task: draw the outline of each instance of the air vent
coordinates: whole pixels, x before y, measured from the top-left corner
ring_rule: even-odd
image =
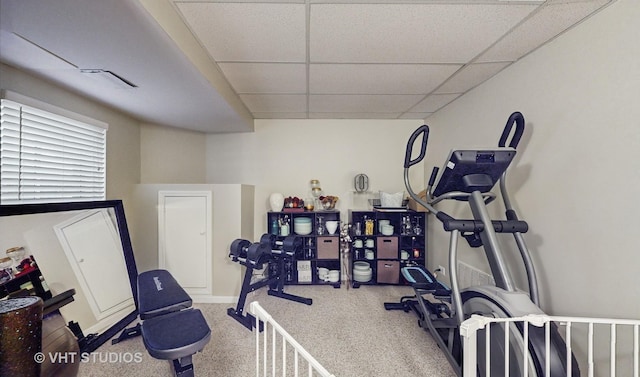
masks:
[[[99,69],[80,69],[80,72],[85,75],[108,85],[114,88],[121,89],[130,89],[135,88],[138,86],[111,71],[107,70]]]

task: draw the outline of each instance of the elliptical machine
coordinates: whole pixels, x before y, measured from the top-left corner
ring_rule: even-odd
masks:
[[[431,334],[458,376],[462,376],[462,341],[459,330],[462,322],[473,314],[504,318],[532,314],[544,314],[540,308],[535,270],[523,237],[529,225],[518,218],[507,192],[506,171],[516,154],[516,148],[524,132],[524,116],[519,112],[514,112],[509,118],[498,143],[498,148],[475,150],[452,150],[441,171],[435,166],[428,182],[425,199],[420,198],[412,189],[409,180],[409,168],[423,160],[426,154],[429,130],[427,124],[420,127],[409,137],[404,162],[404,181],[409,195],[426,208],[442,223],[445,231],[450,232],[449,261],[451,288],[438,281],[425,266],[407,265],[401,269],[402,276],[413,286],[415,296],[404,296],[399,303],[384,303],[387,310],[413,311],[418,317],[418,325]],[[484,329],[478,333],[478,374],[483,377],[500,376],[524,376],[526,367],[529,376],[543,376],[548,362],[551,377],[567,375],[569,357],[571,365],[571,376],[576,377],[580,375],[575,357],[567,355],[564,341],[554,324],[548,335],[543,328],[528,326],[528,345],[524,339],[524,325],[492,324],[488,344]],[[482,247],[486,255],[496,286],[474,286],[463,290],[459,289],[457,273],[457,250],[459,237],[464,237],[472,248]],[[497,238],[498,233],[512,233],[525,267],[529,288],[529,294],[517,289],[509,272]],[[436,204],[445,200],[468,202],[473,219],[457,219],[435,208]],[[486,206],[498,197],[491,191],[498,181],[506,213],[506,220],[492,220]],[[510,335],[508,371],[505,366],[505,331]],[[419,156],[411,160],[414,144],[421,135],[422,139]],[[489,368],[487,373],[486,347],[490,348]],[[506,143],[513,130],[513,137]]]

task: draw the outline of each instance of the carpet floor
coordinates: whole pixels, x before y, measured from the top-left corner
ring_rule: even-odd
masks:
[[[337,377],[385,377],[389,376],[406,377],[414,376],[453,377],[454,373],[432,337],[418,326],[416,316],[402,311],[385,311],[383,302],[397,302],[401,297],[413,293],[410,288],[402,286],[361,286],[358,290],[344,286],[338,289],[327,286],[287,286],[285,292],[314,299],[310,306],[267,295],[266,288],[251,293],[245,309],[249,310],[249,301],[256,301],[317,360],[330,372]],[[226,314],[227,309],[234,304],[195,304],[203,313],[212,331],[211,341],[202,352],[192,356],[196,376],[227,377],[255,376],[255,335]],[[108,341],[80,365],[79,377],[145,376],[174,376],[170,361],[153,359],[145,350],[142,339],[138,337],[112,345]],[[307,375],[305,370],[301,375]]]

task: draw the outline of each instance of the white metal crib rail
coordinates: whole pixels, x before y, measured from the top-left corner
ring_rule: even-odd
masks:
[[[301,368],[304,368],[306,363],[307,376],[336,377],[329,372],[310,354],[281,326],[277,323],[267,311],[254,301],[250,305],[250,313],[256,317],[256,323],[263,322],[262,340],[261,337],[261,332],[254,328],[256,336],[256,377],[268,376],[268,370],[271,369],[271,376],[275,377],[280,374],[283,376],[299,376],[301,372]],[[289,369],[287,356],[293,357],[293,368]],[[272,350],[268,351],[270,342]],[[302,363],[299,358],[303,359]],[[280,358],[280,362],[276,361]]]
[[[464,347],[463,372],[464,377],[477,377],[477,331],[488,329],[491,323],[518,323],[529,324],[539,327],[545,327],[545,333],[549,334],[550,323],[555,322],[561,330],[561,335],[565,341],[568,370],[566,375],[571,377],[572,353],[576,358],[580,367],[581,375],[590,377],[606,375],[606,369],[611,377],[633,376],[640,377],[640,320],[567,317],[540,315],[531,315],[514,318],[492,318],[474,315],[462,323],[460,332],[463,337]],[[505,370],[509,371],[508,364],[510,359],[509,354],[510,331],[504,331],[505,351]],[[528,345],[528,325],[524,325],[523,342]],[[524,347],[522,360],[529,361],[528,347]],[[485,354],[487,372],[489,371],[490,351]],[[549,366],[547,361],[544,376],[550,376]],[[549,338],[547,334],[546,343],[546,353],[549,354]],[[603,341],[597,338],[608,333],[609,337]],[[528,377],[529,368],[524,368],[524,377]],[[596,340],[601,347],[596,347]],[[550,357],[544,357],[548,361]],[[490,348],[485,345],[485,349]]]

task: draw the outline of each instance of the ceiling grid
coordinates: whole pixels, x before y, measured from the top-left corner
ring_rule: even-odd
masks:
[[[246,1],[186,1],[175,0],[174,4],[194,33],[198,37],[256,118],[282,118],[286,116],[313,118],[352,118],[356,117],[385,118],[424,118],[497,73],[535,48],[603,5],[604,1],[554,1],[546,3],[539,1],[361,1],[357,2],[333,1],[252,2]],[[292,46],[298,46],[304,52],[305,76],[301,78],[292,61]],[[524,39],[519,50],[512,45],[511,34]],[[304,106],[295,98],[304,94]],[[554,7],[563,7],[562,12],[548,11]],[[305,86],[305,93],[291,89]],[[562,22],[552,15],[560,12]],[[259,44],[263,46],[254,51],[250,48]],[[264,54],[262,48],[267,48],[271,54]],[[523,36],[519,29],[528,31]],[[254,61],[255,67],[246,66]],[[269,34],[274,39],[264,39]]]
[[[150,122],[209,132],[251,131],[253,119],[424,119],[614,1],[608,0],[361,0],[149,0],[88,2],[84,0],[46,1],[0,0],[3,11],[0,17],[0,58],[2,62],[37,74]],[[111,71],[136,85],[136,89],[116,91],[105,88],[80,73],[80,69],[99,69]]]

